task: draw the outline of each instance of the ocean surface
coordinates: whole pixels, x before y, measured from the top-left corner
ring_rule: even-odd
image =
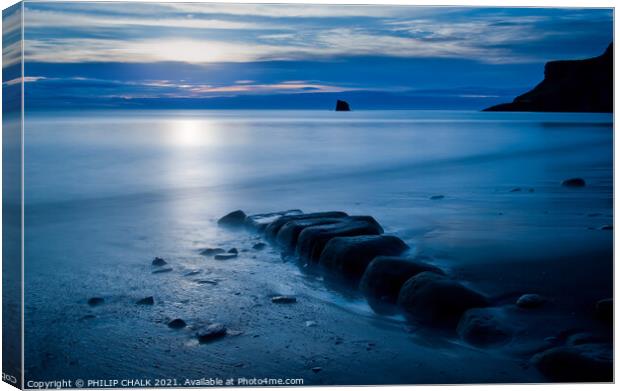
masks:
[[[249,363],[286,342],[256,337],[281,333],[273,313],[256,314],[256,308],[269,293],[293,294],[333,306],[328,318],[337,320],[340,312],[363,318],[370,329],[378,318],[356,294],[333,289],[294,265],[282,262],[275,250],[247,254],[230,263],[217,263],[198,254],[199,249],[210,246],[250,247],[255,238],[218,229],[215,219],[235,209],[256,213],[299,208],[306,212],[337,210],[374,216],[388,232],[397,234],[418,252],[430,256],[439,265],[471,280],[488,293],[498,294],[533,283],[525,278],[501,282],[471,270],[490,270],[481,265],[519,262],[529,271],[541,260],[577,254],[595,256],[611,254],[612,233],[597,228],[613,221],[613,116],[606,114],[496,113],[462,111],[358,111],[342,113],[317,111],[97,111],[87,112],[27,112],[25,122],[25,322],[26,379],[153,377],[182,373],[188,376],[258,374],[289,376],[300,371],[294,361]],[[217,347],[196,346],[190,334],[177,334],[166,327],[165,320],[180,316],[190,323],[221,321],[242,334]],[[583,282],[589,301],[611,292],[611,277]],[[349,380],[342,366],[341,373],[322,372],[322,383],[353,383],[373,378]],[[165,257],[174,268],[172,273],[152,274],[150,263],[155,256]],[[581,190],[559,186],[563,178],[584,177],[588,185]],[[203,284],[185,275],[197,270],[217,284]],[[153,294],[157,305],[137,307],[134,301]],[[105,297],[105,305],[90,308],[85,302],[92,296]],[[537,380],[529,375],[508,374],[499,380]],[[600,262],[601,274],[611,268],[611,258]],[[316,320],[324,310],[318,310],[305,320]],[[481,380],[464,375],[454,381]],[[434,382],[420,373],[419,382]],[[581,304],[565,304],[572,311]],[[546,284],[560,291],[563,285]],[[358,370],[369,364],[361,359]],[[412,381],[395,375],[396,381]],[[546,279],[538,280],[543,291]]]

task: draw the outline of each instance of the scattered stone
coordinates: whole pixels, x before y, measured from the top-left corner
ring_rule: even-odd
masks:
[[[509,191],[511,192],[521,192],[522,190],[522,188],[518,187],[516,188],[514,188]]]
[[[232,248],[227,252],[230,254],[238,254],[238,250],[236,248]]]
[[[227,331],[226,327],[222,324],[218,323],[215,323],[208,326],[202,328],[197,331],[196,335],[200,343],[208,343],[223,337],[226,336]]]
[[[200,274],[202,272],[199,270],[193,270],[185,274],[185,276],[192,276]]]
[[[218,225],[229,228],[239,228],[243,227],[245,223],[246,215],[242,210],[236,210],[222,217],[217,221]]]
[[[154,300],[153,296],[148,296],[150,297],[146,297],[137,301],[136,304],[141,305],[152,305],[154,304]]]
[[[283,216],[275,220],[266,227],[264,231],[264,235],[267,240],[271,242],[274,241],[278,233],[282,226],[290,221],[324,218],[340,218],[348,216],[345,212],[332,211],[327,212],[322,212],[306,214]]]
[[[538,308],[545,304],[547,300],[543,297],[537,294],[525,294],[520,296],[518,300],[516,301],[516,305],[521,308],[531,309]]]
[[[156,274],[170,272],[174,269],[172,268],[168,267],[170,268],[163,268],[156,270],[155,270],[151,273]]]
[[[206,248],[200,251],[200,254],[204,256],[213,256],[217,254],[223,253],[226,251],[222,248],[216,247],[218,248]]]
[[[202,280],[197,280],[196,282],[199,284],[204,284],[217,285],[218,283],[218,281],[214,280],[204,279]]]
[[[584,179],[582,178],[572,178],[564,180],[563,180],[561,184],[566,187],[585,187],[586,183]]]
[[[185,321],[179,318],[173,320],[168,323],[168,327],[175,329],[180,329],[186,327],[186,325],[187,325]]]
[[[354,280],[360,279],[373,259],[378,256],[398,256],[410,248],[399,237],[388,235],[367,235],[363,236],[341,237],[335,237],[329,241],[322,252],[318,263],[340,273],[345,277]]]
[[[369,216],[352,216],[343,219],[342,221],[337,223],[305,228],[299,236],[296,248],[296,255],[305,260],[318,261],[320,256],[328,242],[335,237],[348,237],[364,235],[378,235],[383,233],[383,229],[373,217]]]
[[[214,256],[214,259],[217,260],[228,260],[236,258],[238,255],[235,253],[227,253],[225,254],[218,254]]]
[[[598,228],[601,230],[613,230],[613,225],[609,224],[611,225],[604,225]]]
[[[284,296],[276,296],[271,298],[271,302],[278,304],[292,304],[297,302],[297,301],[296,297],[283,295]]]
[[[315,373],[317,373],[321,371],[323,369],[320,367],[313,367],[311,370]]]
[[[305,324],[306,327],[315,327],[319,324],[315,321],[306,321]]]
[[[87,303],[91,306],[95,306],[100,305],[104,303],[104,298],[98,297],[93,297],[89,299],[88,299]]]
[[[481,294],[466,287],[461,284],[442,275],[432,272],[423,272],[409,279],[400,290],[398,302],[405,312],[406,316],[413,321],[428,325],[451,328],[456,326],[460,318],[467,309],[488,306],[488,300]]]
[[[582,344],[575,346],[567,346],[555,347],[537,354],[532,359],[532,363],[539,369],[541,373],[554,381],[561,382],[609,382],[613,381],[613,354],[611,345],[605,344]]]
[[[430,197],[430,200],[440,200],[445,198],[445,196],[443,195],[434,195]]]
[[[397,303],[399,292],[404,283],[410,278],[422,272],[431,271],[440,274],[445,274],[441,270],[434,266],[421,262],[406,258],[390,256],[378,256],[370,263],[363,276],[360,283],[360,288],[367,298],[369,303],[374,310],[381,313],[387,312],[391,312],[385,305],[392,305]]]
[[[482,308],[475,308],[467,311],[460,320],[457,327],[457,333],[463,340],[473,345],[483,347],[494,345],[503,344],[509,341],[512,336],[512,332],[499,314],[497,310]]]
[[[152,265],[155,266],[163,266],[167,264],[167,263],[164,259],[159,257],[155,257],[152,262]]]
[[[596,317],[601,320],[607,322],[613,323],[613,298],[609,298],[600,300],[596,304],[595,309]]]
[[[257,242],[259,243],[256,243],[251,247],[255,250],[263,250],[266,246],[266,244],[262,242]]]

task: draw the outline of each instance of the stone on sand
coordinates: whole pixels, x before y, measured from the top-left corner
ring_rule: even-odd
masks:
[[[219,323],[214,323],[199,329],[196,334],[196,336],[200,343],[208,343],[223,337],[226,336],[227,329],[223,324]]]
[[[228,260],[236,258],[239,255],[236,253],[225,253],[223,254],[218,254],[214,256],[214,259],[217,260]]]
[[[336,237],[329,241],[322,252],[319,260],[319,264],[327,268],[335,271],[348,279],[357,280],[361,278],[369,264],[378,256],[397,256],[408,250],[409,246],[403,242],[400,238],[390,235],[362,235],[364,236]]]
[[[457,333],[463,340],[475,346],[483,347],[501,344],[508,342],[512,336],[512,331],[497,309],[483,308],[474,308],[467,311],[461,318],[457,326]]]
[[[280,296],[276,296],[271,298],[271,302],[278,304],[292,304],[297,302],[297,300],[295,297],[286,295],[282,295]]]
[[[213,256],[217,254],[224,253],[225,251],[225,249],[217,247],[215,248],[206,248],[201,250],[200,253],[201,255],[208,256]]]
[[[245,223],[246,215],[242,210],[236,210],[222,217],[217,221],[218,225],[229,228],[239,228],[243,227]]]
[[[290,221],[324,218],[340,218],[348,216],[346,213],[338,211],[329,211],[327,212],[322,212],[303,214],[290,216],[283,216],[275,220],[266,227],[264,233],[265,238],[270,242],[274,241],[278,233],[282,226]]]
[[[164,259],[159,257],[155,257],[152,262],[152,265],[155,266],[163,266],[167,264],[167,263]]]
[[[378,235],[383,233],[383,229],[373,217],[369,216],[352,216],[343,219],[341,222],[305,228],[299,235],[296,250],[296,255],[305,260],[318,261],[320,256],[328,242],[335,237],[347,237],[365,235]]]
[[[564,346],[552,348],[537,354],[533,356],[532,362],[540,372],[551,380],[558,382],[611,382],[613,379],[613,352],[610,344],[606,344],[591,343],[572,346]]]
[[[88,299],[87,303],[91,306],[96,306],[104,303],[104,298],[100,297],[93,297],[89,299]]]
[[[168,323],[168,327],[175,329],[178,329],[186,327],[186,322],[183,320],[179,318],[175,319],[174,319]]]
[[[486,307],[489,301],[481,294],[457,282],[437,273],[429,272],[423,272],[407,280],[401,289],[399,295],[398,303],[403,309],[408,319],[415,322],[431,326],[452,328],[456,326],[464,312],[472,308]]]
[[[445,274],[438,268],[426,263],[407,258],[391,256],[378,256],[369,264],[360,282],[360,288],[368,300],[372,308],[379,312],[385,312],[385,304],[392,305],[397,303],[399,292],[404,283],[410,278],[422,272],[431,271],[440,274]]]

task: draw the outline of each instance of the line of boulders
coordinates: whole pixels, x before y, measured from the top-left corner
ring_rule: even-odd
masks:
[[[409,246],[397,236],[385,234],[382,226],[372,216],[352,216],[340,211],[309,213],[296,209],[272,213],[248,215],[240,210],[229,213],[218,220],[218,225],[231,229],[245,229],[263,236],[264,240],[281,250],[284,256],[294,258],[309,265],[314,265],[326,271],[326,276],[335,277],[347,283],[358,286],[375,312],[383,314],[402,312],[408,320],[417,324],[453,331],[466,342],[479,347],[485,347],[509,342],[514,335],[509,321],[503,318],[501,309],[493,306],[493,300],[449,276],[446,272],[435,266],[408,256]],[[591,349],[608,349],[600,346],[570,350],[572,357],[583,370],[573,372],[577,377],[598,380],[611,379],[603,375],[611,374],[612,362],[599,359],[600,355],[593,359]],[[546,368],[555,368],[554,351],[549,350],[550,357],[545,356],[545,352],[539,353],[532,362],[544,373],[553,377]],[[541,307],[545,299],[535,294],[527,294],[520,297],[516,304],[519,308],[530,309]],[[559,360],[567,360],[566,355],[560,355]]]

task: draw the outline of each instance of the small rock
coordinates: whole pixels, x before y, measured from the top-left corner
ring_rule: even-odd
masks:
[[[199,270],[193,270],[185,274],[185,276],[192,276],[200,274],[202,272]]]
[[[320,367],[313,367],[311,370],[315,373],[317,373],[321,371],[323,369]]]
[[[141,305],[152,305],[154,304],[154,300],[153,296],[148,296],[150,297],[146,297],[137,301],[136,304]]]
[[[231,254],[238,254],[238,250],[235,248],[230,248],[232,249],[228,250],[228,253]]]
[[[180,329],[186,327],[186,322],[183,320],[179,318],[178,318],[169,322],[168,325],[171,328],[176,329]]]
[[[160,268],[162,269],[155,270],[152,272],[153,274],[164,273],[169,272],[173,270],[172,268]]]
[[[601,320],[608,322],[613,323],[613,298],[606,298],[608,299],[603,299],[597,302],[595,307],[596,317]]]
[[[197,331],[196,335],[200,343],[208,343],[215,340],[226,336],[226,328],[223,324],[215,323],[208,326],[202,328]]]
[[[613,225],[609,224],[611,225],[604,225],[600,227],[599,226],[599,230],[613,230]]]
[[[516,305],[521,308],[531,309],[540,307],[546,302],[545,298],[537,294],[524,294],[516,301]]]
[[[336,105],[335,111],[351,111],[349,103],[343,100],[337,100]]]
[[[97,318],[95,317],[97,316],[90,314],[88,314],[83,316],[79,319],[83,321],[84,320],[89,320]]]
[[[294,297],[290,296],[274,296],[276,297],[272,297],[271,300],[273,303],[280,304],[290,304],[298,302],[296,301],[298,300]]]
[[[197,280],[196,282],[199,284],[204,284],[217,285],[219,281],[213,280],[203,279],[205,280]]]
[[[507,342],[511,339],[512,333],[503,318],[497,310],[488,309],[474,308],[466,312],[461,319],[457,327],[457,332],[464,341],[476,346],[488,346],[502,344]]]
[[[152,265],[155,266],[162,266],[167,264],[167,263],[164,259],[159,257],[155,257],[152,262]]]
[[[532,359],[532,363],[547,377],[554,381],[561,382],[609,382],[613,381],[613,353],[610,345],[604,344],[584,344],[575,346],[564,346],[552,348],[537,354]]]
[[[563,180],[561,184],[566,187],[585,187],[586,183],[584,179],[582,178],[572,178],[564,180]]]
[[[204,256],[211,256],[225,252],[226,251],[222,248],[216,247],[218,248],[206,248],[200,251],[200,254]]]
[[[516,188],[514,188],[509,191],[511,192],[521,192],[522,190],[522,188],[518,187]]]
[[[222,217],[217,221],[218,225],[230,228],[242,228],[245,224],[246,214],[240,210],[236,210]]]
[[[306,327],[315,327],[319,324],[315,321],[306,321],[305,324]]]
[[[235,253],[228,253],[224,254],[219,254],[215,255],[214,259],[217,260],[228,260],[233,259],[237,257],[237,254]]]
[[[259,243],[256,243],[251,247],[255,250],[261,250],[265,248],[266,246],[266,244],[262,242],[257,242]]]
[[[93,297],[89,299],[87,303],[91,306],[95,306],[100,305],[104,303],[104,299],[100,297]]]
[[[445,198],[445,196],[443,195],[434,195],[430,197],[430,200],[440,200]]]

